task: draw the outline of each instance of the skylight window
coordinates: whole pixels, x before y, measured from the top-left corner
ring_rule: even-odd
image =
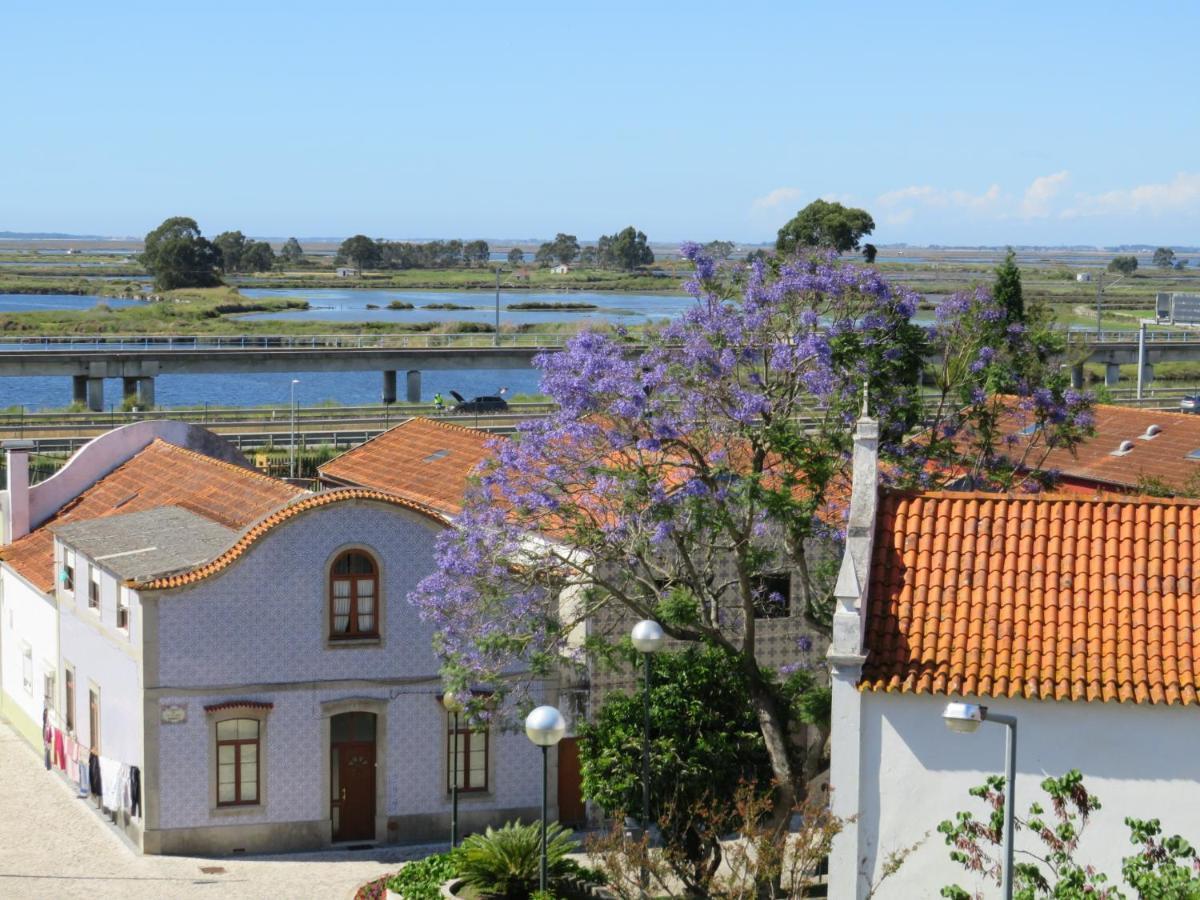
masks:
[[[1019,434],[1026,436],[1032,436],[1041,430],[1041,425],[1037,423],[1029,425],[1019,431]]]
[[[1186,455],[1186,458],[1194,460],[1200,460],[1200,448],[1195,450],[1191,451]]]
[[[423,462],[434,462],[442,459],[448,456],[450,452],[449,449],[441,449],[431,454],[423,459]]]

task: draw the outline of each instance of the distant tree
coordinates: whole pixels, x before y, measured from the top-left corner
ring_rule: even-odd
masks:
[[[1172,267],[1177,270],[1182,270],[1186,268],[1188,264],[1188,260],[1180,258],[1175,261]]]
[[[1171,268],[1175,261],[1175,253],[1171,248],[1165,247],[1159,247],[1154,251],[1153,260],[1155,266],[1162,268]]]
[[[715,260],[721,262],[727,261],[732,255],[736,248],[735,242],[723,240],[714,240],[704,245],[704,251],[706,255]]]
[[[465,263],[469,266],[475,265],[486,266],[490,259],[490,248],[488,242],[481,240],[475,240],[464,244],[462,250],[462,256]]]
[[[524,262],[524,250],[519,247],[512,247],[507,255],[507,259],[510,264],[516,266],[522,265]]]
[[[379,243],[364,235],[359,234],[343,241],[339,248],[335,262],[339,263],[352,262],[361,270],[377,267],[381,260],[382,255]]]
[[[226,231],[216,236],[213,240],[213,244],[220,250],[222,259],[221,267],[223,272],[230,273],[241,271],[242,258],[247,242],[242,232],[238,231]]]
[[[745,263],[753,263],[759,261],[764,261],[769,258],[769,254],[764,248],[759,248],[747,253],[745,257]]]
[[[865,260],[867,264],[874,264],[878,252],[876,246],[870,243],[864,243],[862,249]]]
[[[1118,255],[1113,258],[1108,265],[1107,269],[1111,272],[1118,272],[1125,276],[1132,275],[1138,267],[1138,261],[1135,255]]]
[[[535,264],[541,267],[547,267],[552,266],[556,258],[552,242],[542,242],[535,253],[534,260]]]
[[[580,266],[589,267],[594,267],[599,265],[598,251],[596,246],[590,245],[581,248],[579,256],[577,261]]]
[[[993,296],[995,301],[1005,313],[1005,319],[1008,324],[1025,322],[1025,312],[1020,271],[1016,263],[1015,252],[1010,246],[1003,262],[996,268],[996,277],[993,288]]]
[[[558,232],[553,242],[554,254],[560,263],[568,265],[575,261],[579,254],[580,248],[576,236]]]
[[[862,209],[845,207],[841,204],[818,199],[809,204],[779,230],[776,245],[778,251],[788,253],[807,247],[830,247],[841,253],[858,248],[860,238],[873,232],[875,224],[870,215]]]
[[[221,250],[202,236],[195,220],[188,217],[170,217],[145,236],[141,262],[154,277],[154,285],[157,290],[167,290],[186,287],[210,287],[221,283],[217,272],[221,264]]]
[[[262,272],[271,270],[275,263],[275,254],[267,241],[251,241],[246,243],[242,251],[239,270],[247,272]]]
[[[601,264],[630,271],[640,266],[653,263],[655,259],[653,252],[649,247],[646,234],[630,226],[613,235],[601,237],[598,243],[598,250]]]
[[[298,240],[294,237],[290,237],[281,249],[279,256],[286,264],[294,264],[300,262],[304,256],[304,252]]]

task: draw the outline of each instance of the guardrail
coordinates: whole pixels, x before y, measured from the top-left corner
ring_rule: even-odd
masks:
[[[1139,332],[1135,330],[1083,331],[1073,331],[1067,332],[1069,344],[1081,344],[1088,345],[1108,343],[1137,343]],[[1155,331],[1147,330],[1145,334],[1146,343],[1200,343],[1200,330],[1168,331]]]
[[[50,352],[65,349],[129,350],[134,351],[167,350],[201,350],[208,351],[258,349],[308,350],[315,349],[353,350],[360,349],[554,349],[563,347],[570,334],[515,333],[511,334],[477,333],[436,334],[432,333],[400,334],[263,335],[140,335],[134,334],[7,336],[0,338],[0,350],[43,350]]]

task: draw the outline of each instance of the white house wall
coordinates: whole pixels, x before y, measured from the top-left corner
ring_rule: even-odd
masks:
[[[117,628],[117,602],[121,586],[112,574],[99,568],[100,607],[98,612],[88,606],[89,559],[76,553],[75,592],[68,592],[59,584],[57,588],[61,615],[61,639],[63,671],[69,666],[75,671],[76,699],[75,721],[77,738],[85,747],[98,746],[101,755],[131,766],[142,766],[142,725],[143,721],[139,622],[136,594],[130,594],[130,628],[127,632]],[[89,689],[100,688],[100,733],[98,742],[91,741],[89,711]],[[56,558],[61,559],[62,547],[56,543]]]
[[[1167,834],[1179,833],[1194,843],[1200,840],[1200,769],[1196,749],[1200,744],[1200,709],[1127,704],[1012,701],[970,698],[998,713],[1017,715],[1019,736],[1016,808],[1022,814],[1033,800],[1046,801],[1039,782],[1078,767],[1083,773],[1085,786],[1099,798],[1103,807],[1088,825],[1077,858],[1093,863],[1119,882],[1120,859],[1133,851],[1123,817],[1160,818]],[[987,818],[982,803],[967,792],[1004,768],[1004,727],[986,723],[973,735],[950,734],[940,719],[947,698],[866,692],[863,696],[861,777],[858,828],[862,830],[863,871],[868,885],[877,881],[885,856],[928,835],[921,847],[874,895],[881,900],[937,896],[941,887],[955,882],[971,892],[981,886],[976,879],[951,861],[937,825],[960,810],[973,810],[979,818]],[[1016,848],[1031,846],[1027,835],[1018,834]]]
[[[58,617],[52,601],[6,566],[0,566],[0,680],[3,692],[0,710],[30,742],[40,747],[43,704],[43,678],[48,671],[57,675],[59,653],[58,642]],[[24,647],[27,642],[32,652],[32,685],[28,692],[24,685]],[[61,684],[55,689],[61,698]]]

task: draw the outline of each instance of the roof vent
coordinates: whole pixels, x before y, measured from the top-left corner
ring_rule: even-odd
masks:
[[[1111,455],[1118,456],[1124,456],[1131,452],[1134,448],[1134,442],[1130,440],[1124,440],[1115,451],[1113,451]]]
[[[1159,435],[1162,430],[1161,426],[1154,424],[1150,424],[1145,431],[1140,437],[1142,440],[1150,440]]]

